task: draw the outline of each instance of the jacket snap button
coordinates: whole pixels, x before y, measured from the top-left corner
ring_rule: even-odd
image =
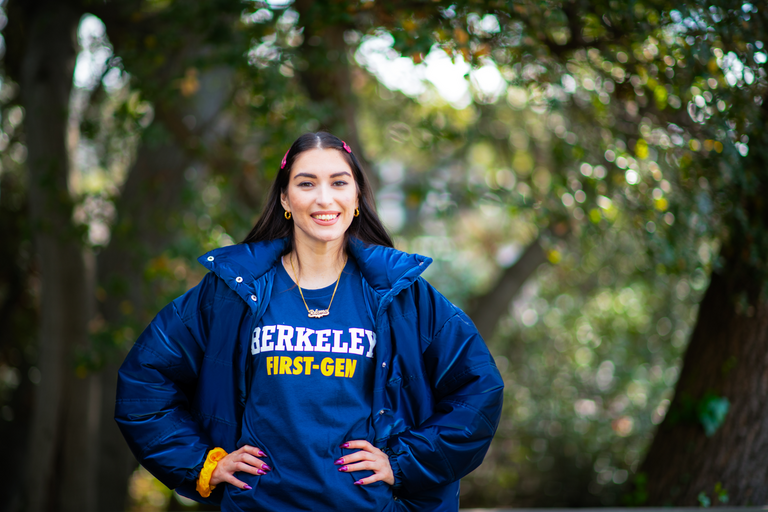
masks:
[[[257,296],[255,295],[251,295],[251,297],[250,297],[252,301],[256,302],[257,300]]]
[[[208,256],[207,259],[210,263],[210,261],[214,261],[214,256]]]
[[[384,363],[383,361],[382,366],[382,367],[386,367],[387,366],[385,361]]]
[[[239,276],[236,278],[236,282],[238,283],[242,283],[243,282],[243,278]]]
[[[383,409],[379,411],[379,415],[383,415],[385,411],[383,410],[385,409]]]

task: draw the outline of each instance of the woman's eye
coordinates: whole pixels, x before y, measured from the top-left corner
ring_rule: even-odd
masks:
[[[308,188],[312,186],[313,185],[311,182],[305,181],[307,182],[302,182],[298,184],[298,187],[304,188]]]
[[[347,182],[342,180],[341,180],[334,182],[334,185],[337,186],[342,186],[347,185]]]

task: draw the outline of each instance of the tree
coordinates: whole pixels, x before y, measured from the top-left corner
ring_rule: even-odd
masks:
[[[127,248],[160,251],[169,244],[166,208],[180,206],[183,188],[178,185],[187,166],[199,153],[191,131],[180,120],[186,116],[196,115],[204,132],[220,111],[229,90],[221,84],[231,78],[232,71],[220,68],[202,72],[200,77],[187,78],[194,82],[175,96],[172,90],[186,63],[204,64],[211,52],[204,39],[229,21],[225,11],[216,10],[217,18],[208,18],[202,11],[227,7],[226,2],[199,5],[194,18],[204,25],[203,29],[175,42],[176,56],[169,47],[168,54],[174,64],[157,71],[157,58],[148,67],[145,56],[124,50],[136,32],[158,31],[158,23],[167,28],[190,20],[151,12],[140,22],[147,8],[136,2],[100,13],[109,21],[123,58],[135,66],[131,69],[141,78],[145,94],[155,100],[156,127],[145,138],[119,204],[119,223],[113,232],[112,245],[96,259],[83,240],[84,230],[75,223],[77,199],[70,190],[72,153],[68,145],[70,100],[76,52],[75,31],[88,5],[77,2],[25,4],[11,2],[9,11],[16,28],[8,34],[11,51],[6,59],[8,74],[19,81],[26,115],[25,135],[28,153],[30,217],[34,227],[42,283],[41,329],[38,366],[42,374],[29,441],[31,459],[43,465],[26,464],[26,509],[92,510],[121,508],[125,502],[127,480],[134,463],[112,421],[116,351],[122,348],[112,335],[125,325],[126,306],[143,313],[149,295],[142,285],[143,266],[124,258]],[[104,300],[96,315],[96,283],[97,271]],[[92,338],[103,330],[107,346],[92,346]],[[195,101],[185,99],[201,88],[206,94]],[[239,2],[229,2],[230,13],[239,14]],[[141,42],[151,46],[151,36]],[[109,322],[110,329],[103,329],[103,321]]]
[[[704,8],[689,2],[652,2],[647,4],[578,2],[548,4],[488,2],[481,4],[455,2],[429,20],[415,18],[395,29],[398,50],[406,48],[408,39],[419,38],[426,47],[436,44],[475,63],[491,57],[511,81],[510,104],[532,105],[548,118],[557,138],[550,147],[555,157],[548,163],[537,154],[533,159],[544,164],[518,192],[532,191],[535,215],[541,228],[565,222],[580,237],[607,237],[612,226],[621,226],[642,240],[656,273],[681,275],[712,272],[670,411],[658,431],[643,468],[647,475],[634,497],[648,496],[652,503],[692,504],[716,494],[739,504],[765,501],[761,482],[766,470],[749,454],[760,453],[765,425],[760,377],[764,371],[764,360],[745,357],[747,353],[761,353],[765,274],[764,147],[764,103],[766,91],[765,12],[751,3],[723,2]],[[710,260],[711,248],[720,253]]]
[[[297,132],[326,128],[340,133],[381,172],[383,197],[402,211],[401,247],[436,255],[431,278],[457,302],[464,303],[505,366],[511,392],[501,434],[486,464],[468,484],[468,499],[478,504],[520,503],[595,504],[584,488],[615,502],[619,484],[636,470],[645,433],[664,416],[663,388],[671,381],[695,292],[712,272],[676,393],[630,497],[637,502],[693,504],[726,496],[738,504],[765,500],[746,474],[763,475],[760,463],[721,465],[722,453],[759,453],[763,427],[760,381],[763,361],[743,354],[760,353],[765,251],[764,177],[765,14],[753,5],[723,2],[706,9],[685,2],[428,2],[299,2],[287,9],[222,0],[187,4],[134,1],[115,7],[73,1],[27,5],[11,0],[4,71],[21,85],[27,155],[29,216],[38,249],[43,292],[41,306],[41,326],[52,334],[41,337],[39,401],[32,444],[51,471],[29,473],[30,507],[120,509],[125,498],[125,480],[134,465],[111,421],[114,372],[121,356],[158,304],[178,292],[198,276],[186,262],[203,247],[222,243],[251,222],[264,185]],[[479,68],[497,69],[506,88],[496,95],[476,89],[470,106],[458,110],[429,96],[413,99],[389,91],[354,61],[360,44],[375,36],[391,38],[391,49],[419,64],[438,48]],[[86,198],[63,192],[75,174],[65,136],[77,132],[111,155],[103,134],[136,146],[125,182],[116,181],[117,194],[99,193],[97,204],[115,205],[109,243],[91,244],[79,216]],[[67,127],[75,56],[74,29],[87,11],[103,19],[112,48],[108,68],[131,74],[127,97],[118,101],[96,88],[78,128]],[[553,481],[580,481],[554,498],[543,498],[546,470],[555,466]],[[496,256],[514,245],[523,256],[513,265],[500,265]],[[590,441],[581,453],[563,431],[575,430]],[[124,133],[105,120],[113,110],[126,119]],[[386,174],[395,161],[407,162],[407,172]],[[91,453],[75,467],[71,450]],[[14,189],[3,173],[3,201]],[[454,238],[446,247],[423,245],[442,238]],[[522,287],[533,275],[538,293]],[[511,316],[508,305],[524,290]],[[690,439],[694,450],[674,450]],[[79,409],[64,415],[68,399]],[[643,372],[652,375],[638,392]],[[516,480],[525,489],[509,491]]]

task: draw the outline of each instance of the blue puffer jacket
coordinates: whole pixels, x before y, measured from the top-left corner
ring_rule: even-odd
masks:
[[[348,245],[363,274],[364,295],[359,301],[374,321],[377,338],[373,401],[375,445],[389,454],[396,480],[394,492],[403,510],[458,510],[459,479],[480,465],[497,427],[502,407],[503,383],[493,359],[470,319],[419,276],[432,260],[355,240]],[[285,239],[262,243],[224,247],[202,256],[199,261],[211,271],[201,283],[165,307],[140,336],[120,369],[115,418],[138,461],[167,486],[197,501],[219,503],[224,485],[219,485],[207,500],[200,497],[194,484],[209,449],[219,446],[230,452],[236,450],[248,386],[250,336],[268,305],[276,267],[285,248]]]

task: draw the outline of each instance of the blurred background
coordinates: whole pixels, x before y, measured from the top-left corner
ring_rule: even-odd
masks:
[[[119,511],[204,510],[177,497],[138,467],[113,422],[116,369],[139,333],[161,307],[202,279],[198,254],[242,240],[254,222],[285,151],[302,132],[327,130],[347,141],[372,176],[381,217],[401,249],[435,258],[424,277],[470,314],[490,347],[506,383],[505,407],[498,433],[483,465],[462,482],[462,507],[561,507],[657,505],[762,505],[768,503],[768,312],[765,283],[768,272],[767,10],[757,3],[726,1],[598,0],[434,1],[66,0],[5,0],[0,2],[0,439],[5,461],[0,467],[0,511]]]

